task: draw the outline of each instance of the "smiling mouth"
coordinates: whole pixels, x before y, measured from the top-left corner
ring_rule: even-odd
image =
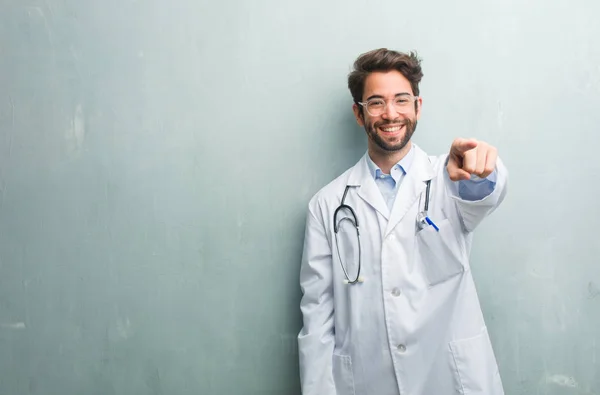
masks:
[[[403,127],[405,125],[396,125],[392,126],[380,126],[379,129],[387,133],[392,133],[400,131]]]

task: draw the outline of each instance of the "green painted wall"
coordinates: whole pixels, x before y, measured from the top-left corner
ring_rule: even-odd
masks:
[[[504,206],[479,229],[472,257],[477,284],[508,395],[600,394],[600,244],[597,240],[600,125],[600,31],[598,2],[584,1],[323,1],[282,2],[271,0],[234,2],[131,0],[4,0],[0,5],[0,394],[118,394],[299,395],[296,335],[300,328],[298,275],[306,204],[313,193],[354,163],[365,150],[364,132],[354,123],[345,78],[356,55],[376,47],[418,51],[424,60],[424,113],[414,138],[429,153],[444,153],[455,136],[476,137],[496,144],[511,173],[511,190]]]

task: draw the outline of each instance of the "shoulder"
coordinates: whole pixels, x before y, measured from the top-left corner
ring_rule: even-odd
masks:
[[[354,168],[352,167],[346,170],[346,171],[324,186],[314,194],[310,200],[309,205],[310,208],[324,207],[329,202],[333,200],[339,196],[340,200],[348,181],[348,180]]]
[[[446,153],[447,154],[437,155],[430,155],[429,158],[431,163],[434,170],[437,174],[438,176],[442,174],[443,174],[444,171],[447,164],[448,158],[448,154]]]
[[[415,149],[419,151],[423,155],[427,157],[429,161],[432,168],[437,175],[439,175],[439,172],[443,172],[448,159],[448,153],[443,154],[439,155],[432,155],[425,152],[422,148],[415,144]]]
[[[333,206],[337,207],[339,204],[345,189],[348,184],[354,182],[362,177],[366,154],[360,158],[356,164],[345,171],[320,189],[313,195],[309,202],[309,210],[314,214],[320,211],[322,212]]]

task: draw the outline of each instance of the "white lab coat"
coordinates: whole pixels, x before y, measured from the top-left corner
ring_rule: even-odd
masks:
[[[469,264],[472,234],[477,225],[499,205],[506,194],[507,171],[499,158],[496,167],[496,186],[493,192],[480,201],[466,201],[459,197],[457,184],[449,179],[445,166],[447,155],[431,158],[416,145],[414,161],[400,186],[391,214],[369,170],[365,155],[357,164],[319,191],[309,203],[300,279],[303,295],[301,303],[303,327],[298,337],[302,395],[444,395],[465,394],[498,395],[504,394],[496,361],[480,307]],[[360,229],[363,283],[347,286],[337,253],[333,225],[334,210],[339,206],[346,185],[351,185],[345,201],[355,210]],[[357,243],[354,228],[347,228],[339,233],[340,254],[352,279],[356,274]],[[439,233],[430,225],[421,230],[416,226],[417,213],[423,209],[426,180],[431,180],[429,216],[439,228]]]

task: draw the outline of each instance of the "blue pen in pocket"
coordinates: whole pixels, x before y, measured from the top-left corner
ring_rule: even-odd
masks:
[[[433,226],[436,231],[439,232],[439,229],[433,221],[427,216],[425,216],[425,220],[429,225]]]

